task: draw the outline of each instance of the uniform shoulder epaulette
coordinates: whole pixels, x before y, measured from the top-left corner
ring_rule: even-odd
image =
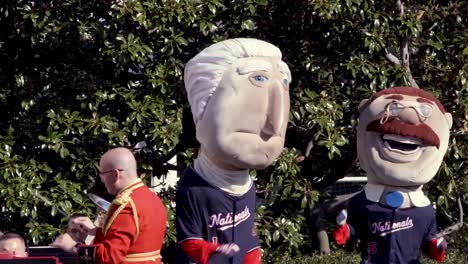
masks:
[[[106,220],[103,226],[103,232],[104,236],[112,225],[115,220],[122,210],[129,204],[130,204],[136,227],[136,231],[135,238],[137,238],[139,234],[139,226],[138,215],[137,211],[136,206],[131,196],[134,190],[144,185],[142,182],[141,182],[134,185],[120,193],[112,202],[111,209],[113,204],[119,207],[110,215],[109,213],[112,211],[109,211],[107,217],[106,215]]]
[[[133,199],[129,196],[131,195],[133,191],[132,189],[128,189],[123,192],[117,197],[114,199],[112,203],[118,205],[122,205],[127,204],[131,200]]]

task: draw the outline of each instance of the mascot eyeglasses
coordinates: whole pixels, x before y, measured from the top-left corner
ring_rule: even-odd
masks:
[[[414,109],[417,113],[419,117],[421,122],[425,122],[432,114],[433,110],[433,106],[432,105],[428,103],[410,102],[405,102],[405,105],[396,101],[392,101],[385,106],[385,111],[380,121],[381,124],[385,124],[391,116],[392,117],[398,117],[402,111],[408,108],[410,108]]]

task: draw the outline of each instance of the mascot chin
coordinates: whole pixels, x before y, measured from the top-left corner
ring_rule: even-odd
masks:
[[[357,131],[357,152],[362,168],[367,172],[368,182],[363,191],[352,197],[347,211],[342,211],[337,218],[338,228],[332,233],[338,245],[344,245],[347,241],[359,239],[362,263],[419,263],[420,251],[426,253],[430,258],[440,261],[444,261],[447,242],[441,237],[436,237],[436,226],[435,211],[429,200],[422,191],[422,186],[433,178],[437,172],[447,150],[449,139],[449,131],[452,125],[452,117],[432,94],[417,88],[407,87],[396,87],[377,92],[368,100],[364,100],[359,107],[360,116]]]
[[[281,59],[282,55],[279,49],[272,44],[255,39],[240,38],[226,40],[210,46],[202,51],[187,63],[184,74],[184,81],[196,128],[196,136],[201,146],[198,156],[185,173],[179,184],[176,201],[176,215],[177,245],[176,264],[188,263],[261,263],[261,253],[254,223],[255,211],[255,186],[249,174],[249,169],[261,169],[267,167],[279,156],[283,149],[290,105],[289,97],[290,69]]]

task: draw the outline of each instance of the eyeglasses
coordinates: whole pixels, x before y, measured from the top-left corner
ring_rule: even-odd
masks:
[[[380,121],[381,125],[387,122],[390,117],[395,117],[399,116],[401,112],[407,108],[412,108],[417,112],[420,119],[423,122],[432,115],[433,109],[432,104],[414,102],[416,103],[405,103],[411,105],[404,105],[396,101],[391,101],[393,102],[388,103],[385,108],[385,112]]]
[[[107,173],[112,172],[115,170],[122,171],[124,171],[124,169],[112,169],[110,170],[99,172],[99,175],[103,175]]]

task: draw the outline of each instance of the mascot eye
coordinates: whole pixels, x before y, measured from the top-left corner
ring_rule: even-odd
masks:
[[[268,78],[266,76],[262,75],[256,75],[252,78],[254,78],[254,80],[260,82],[264,82],[268,80]]]
[[[432,113],[432,106],[431,106],[427,104],[421,104],[419,108],[419,111],[422,116],[426,118],[430,117]]]

